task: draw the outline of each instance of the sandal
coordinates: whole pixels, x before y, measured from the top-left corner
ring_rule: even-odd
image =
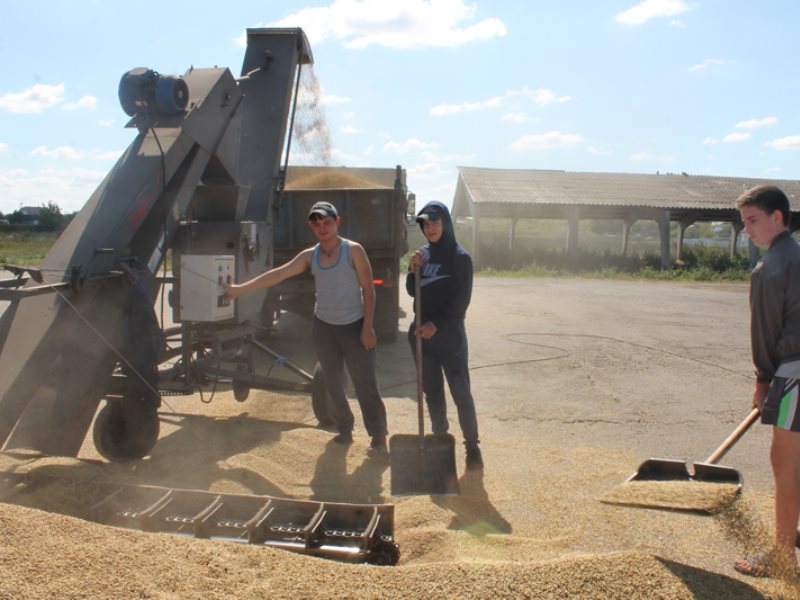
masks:
[[[788,561],[783,565],[781,560],[776,560],[771,551],[760,551],[752,556],[736,560],[733,565],[735,570],[740,573],[748,576],[757,577],[777,577],[782,579],[800,576],[800,570],[797,565],[789,566]]]
[[[748,576],[757,577],[769,577],[770,555],[764,551],[760,551],[752,556],[736,560],[733,565],[735,570],[740,573]]]

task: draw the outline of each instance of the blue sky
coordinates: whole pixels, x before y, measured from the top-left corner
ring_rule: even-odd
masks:
[[[330,165],[407,168],[409,187],[421,202],[436,199],[451,204],[459,166],[637,173],[663,172],[800,180],[800,71],[797,66],[800,7],[795,0],[617,0],[490,1],[414,0],[232,1],[221,3],[85,0],[0,0],[3,11],[0,47],[0,213],[54,201],[67,213],[80,208],[134,137],[116,97],[120,76],[133,67],[146,66],[163,73],[181,74],[191,67],[227,66],[238,76],[244,55],[243,36],[246,27],[303,26],[311,44],[330,142]],[[289,162],[308,165],[312,160],[298,152]]]

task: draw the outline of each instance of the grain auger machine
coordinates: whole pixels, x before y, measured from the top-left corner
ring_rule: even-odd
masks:
[[[1,281],[0,299],[7,302],[0,323],[0,449],[29,448],[51,455],[76,456],[97,413],[92,437],[100,454],[113,461],[143,458],[158,439],[160,395],[195,392],[210,379],[229,378],[238,400],[245,398],[250,388],[304,391],[312,387],[307,379],[264,377],[254,372],[252,355],[266,291],[229,303],[223,296],[224,283],[251,278],[272,265],[273,230],[285,167],[280,160],[288,152],[301,69],[314,61],[305,35],[301,29],[249,29],[241,77],[235,77],[227,68],[191,68],[182,76],[164,76],[151,69],[137,68],[123,75],[119,88],[120,103],[139,133],[37,268],[5,265],[16,277]],[[170,328],[158,316],[159,298],[169,297]]]

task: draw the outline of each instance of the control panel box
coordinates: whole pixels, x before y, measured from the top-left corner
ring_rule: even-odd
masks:
[[[182,255],[180,261],[180,321],[214,322],[234,318],[234,302],[224,297],[224,287],[234,281],[235,265],[234,255]]]

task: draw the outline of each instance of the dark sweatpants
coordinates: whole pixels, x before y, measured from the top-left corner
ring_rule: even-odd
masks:
[[[457,409],[459,422],[466,446],[476,446],[479,442],[478,426],[474,400],[471,392],[468,365],[468,346],[464,323],[460,321],[440,330],[429,340],[422,340],[422,360],[423,386],[434,435],[448,433],[449,426],[444,385],[445,377],[452,397]],[[416,359],[416,347],[415,324],[412,322],[408,335],[413,355]]]
[[[312,336],[319,361],[324,375],[325,387],[332,401],[332,415],[340,433],[350,434],[354,426],[354,416],[350,409],[345,390],[344,365],[346,365],[355,389],[365,427],[371,437],[386,436],[388,432],[386,412],[377,384],[375,349],[366,350],[359,339],[364,319],[345,325],[333,325],[322,321],[315,317],[312,326]]]

